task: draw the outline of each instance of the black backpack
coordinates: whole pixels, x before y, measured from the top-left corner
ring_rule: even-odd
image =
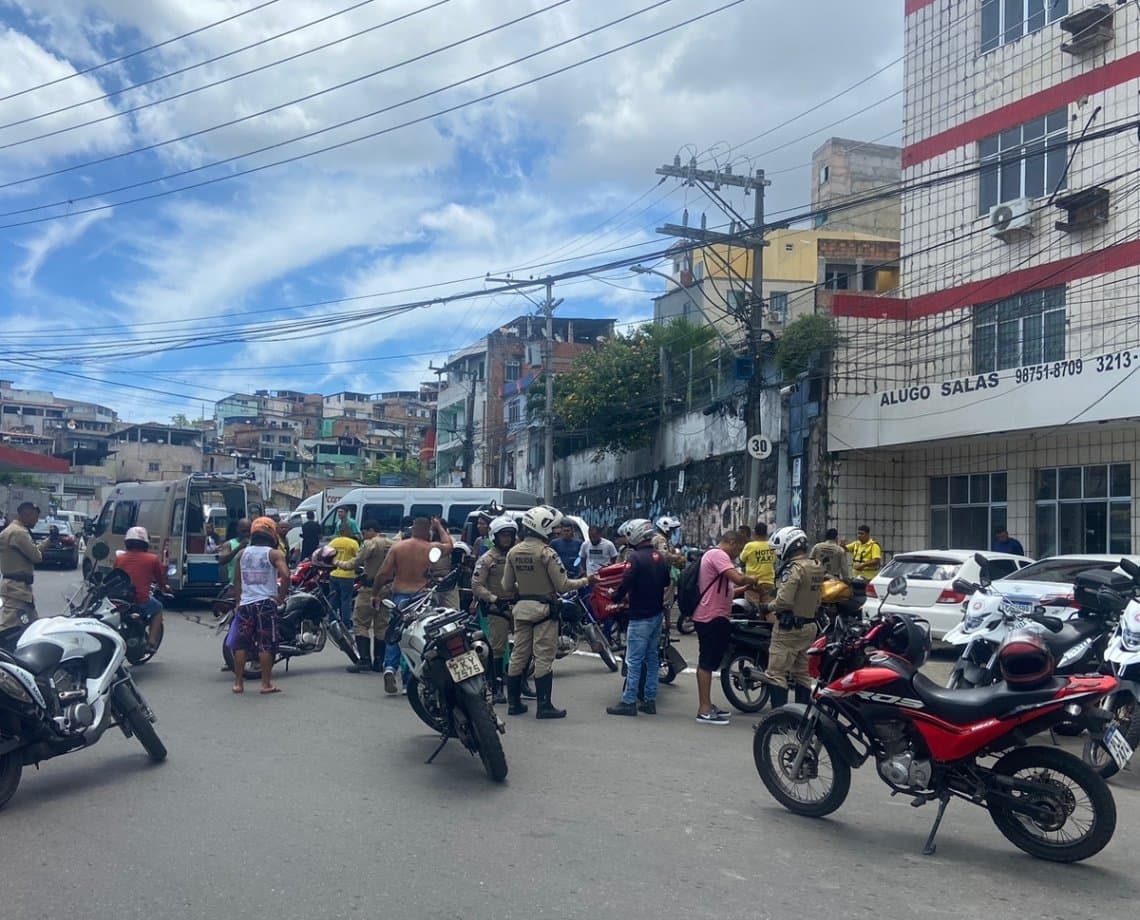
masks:
[[[699,586],[700,558],[688,563],[683,569],[679,579],[676,597],[676,602],[681,615],[685,619],[690,619],[700,603],[702,596]]]

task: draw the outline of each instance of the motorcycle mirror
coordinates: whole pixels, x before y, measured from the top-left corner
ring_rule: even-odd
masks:
[[[989,561],[982,553],[974,553],[974,560],[978,566],[979,570],[979,582],[984,588],[993,582],[990,573]]]
[[[1126,558],[1122,558],[1119,564],[1121,569],[1138,584],[1140,584],[1140,565],[1138,565],[1130,559]]]
[[[907,592],[907,581],[905,577],[900,575],[892,578],[887,587],[887,594],[905,596]]]
[[[439,562],[443,555],[441,548],[437,546],[433,546],[429,551],[428,558],[432,564]]]
[[[105,543],[100,542],[95,544],[91,550],[91,556],[98,562],[107,558],[110,552],[109,546]]]
[[[957,593],[969,595],[979,591],[979,586],[974,583],[962,578],[957,578],[952,583],[952,589]]]

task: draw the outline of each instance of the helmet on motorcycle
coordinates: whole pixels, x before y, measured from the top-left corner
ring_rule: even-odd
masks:
[[[527,510],[523,515],[520,522],[523,529],[532,533],[544,540],[549,540],[561,521],[562,515],[550,506],[540,505]]]
[[[124,545],[128,545],[134,543],[140,543],[144,549],[149,545],[149,537],[146,528],[142,526],[134,526],[129,528],[124,536]]]
[[[932,644],[929,622],[922,618],[912,615],[892,614],[884,619],[876,644],[882,650],[904,658],[917,668],[924,664],[930,652]]]
[[[490,532],[492,539],[497,541],[499,534],[509,532],[512,540],[512,542],[518,532],[518,525],[512,517],[506,515],[492,519],[490,526]]]
[[[626,535],[630,545],[637,546],[652,539],[656,531],[653,522],[646,519],[635,519],[629,523],[629,528]]]
[[[665,515],[658,518],[655,523],[656,529],[666,536],[670,535],[674,531],[681,527],[681,523],[679,519],[670,515]]]
[[[273,538],[276,542],[278,534],[276,522],[271,518],[267,516],[261,516],[254,519],[250,526],[250,536],[260,533]]]
[[[332,567],[335,563],[336,559],[336,550],[329,546],[323,546],[314,551],[311,556],[311,561],[318,566]]]
[[[1054,658],[1048,646],[1037,633],[1027,630],[1019,630],[1007,637],[997,653],[1001,672],[1008,686],[1012,689],[1034,689],[1043,685],[1052,678],[1054,671]]]
[[[769,543],[778,560],[782,560],[791,553],[801,549],[806,550],[808,541],[805,533],[797,527],[788,526],[779,529],[771,537]]]

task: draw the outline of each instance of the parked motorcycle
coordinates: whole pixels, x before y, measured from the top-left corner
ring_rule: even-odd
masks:
[[[125,666],[127,648],[116,627],[95,617],[101,612],[97,607],[92,616],[50,617],[35,620],[23,630],[12,653],[0,651],[0,807],[16,792],[24,767],[96,744],[109,727],[118,726],[126,737],[136,736],[153,762],[163,761],[168,753],[153,727],[156,719]],[[109,622],[117,614],[110,605],[105,610]]]
[[[164,626],[160,626],[153,648],[149,644],[149,619],[143,615],[136,603],[133,584],[125,571],[98,565],[109,556],[109,547],[101,543],[92,550],[95,564],[74,594],[67,600],[70,616],[90,617],[97,611],[102,610],[101,620],[116,629],[125,643],[127,661],[134,666],[151,660],[160,647],[164,636]],[[173,595],[163,595],[152,585],[153,595],[161,600],[171,600]]]
[[[663,622],[659,636],[657,649],[658,653],[659,671],[658,678],[660,684],[671,684],[687,667],[687,662],[675,646],[680,640],[673,636],[668,617]],[[644,689],[646,670],[644,663],[639,678],[637,698],[640,702],[645,698]],[[621,665],[621,675],[626,678],[629,672],[624,658]]]
[[[574,590],[560,596],[559,631],[556,659],[561,659],[585,646],[600,656],[601,660],[611,672],[616,672],[619,667],[610,645],[605,636],[585,596],[579,590]]]
[[[354,665],[360,663],[360,655],[351,636],[332,608],[327,596],[328,567],[312,566],[299,576],[300,566],[293,577],[293,586],[282,609],[278,625],[279,644],[276,661],[285,661],[287,671],[290,659],[322,652],[329,637]],[[231,601],[216,627],[216,632],[223,634],[222,653],[225,669],[232,671],[234,664],[233,654],[226,641],[237,612]],[[248,680],[259,680],[262,673],[258,660],[247,660],[244,669],[244,677]]]
[[[1112,713],[1113,719],[1106,727],[1103,735],[1088,737],[1083,750],[1084,760],[1100,773],[1107,780],[1128,764],[1134,751],[1140,744],[1140,674],[1140,567],[1125,557],[1119,564],[1133,583],[1125,593],[1127,603],[1110,637],[1104,655],[1105,665],[1118,679],[1118,687],[1102,704],[1102,708]]]
[[[998,662],[998,652],[1006,638],[1015,631],[1028,628],[1039,631],[1053,654],[1057,673],[1070,674],[1091,673],[1100,670],[1108,636],[1123,606],[1123,597],[1112,589],[1125,590],[1132,584],[1127,577],[1099,570],[1080,573],[1073,587],[1080,607],[1076,615],[1065,620],[1046,614],[1042,608],[1007,597],[991,582],[985,557],[978,553],[974,559],[979,564],[980,582],[975,584],[964,579],[954,580],[953,589],[969,596],[962,621],[944,636],[944,642],[963,648],[946,685],[951,689],[986,686],[1002,679]]]
[[[487,775],[496,782],[503,782],[509,769],[499,736],[505,732],[505,726],[495,713],[486,674],[490,650],[477,624],[477,617],[466,611],[434,606],[435,588],[449,589],[458,577],[458,571],[454,570],[441,584],[432,586],[399,609],[389,598],[383,602],[393,612],[386,639],[398,643],[410,670],[407,691],[408,701],[419,718],[441,735],[441,742],[426,763],[431,763],[451,738],[457,738],[469,752],[480,757]],[[428,555],[434,564],[443,556],[434,546]]]
[[[768,792],[790,812],[819,818],[840,808],[849,791],[852,770],[873,758],[880,776],[894,792],[909,795],[916,806],[937,800],[938,811],[923,852],[930,856],[947,803],[955,797],[986,808],[999,831],[1015,845],[1035,857],[1060,862],[1081,861],[1099,852],[1111,839],[1116,823],[1115,803],[1107,784],[1091,767],[1067,752],[1049,746],[1023,746],[1025,737],[1048,729],[1074,712],[1085,725],[1103,727],[1104,716],[1096,701],[1117,686],[1111,676],[1045,677],[1042,682],[1020,690],[1004,683],[970,690],[940,688],[918,671],[930,648],[929,625],[912,616],[881,616],[881,610],[869,623],[841,621],[831,636],[818,639],[811,649],[811,668],[818,681],[808,704],[789,704],[772,711],[757,725],[753,748],[755,764]],[[906,592],[905,577],[891,581],[883,597]],[[994,764],[983,759],[1000,755]]]

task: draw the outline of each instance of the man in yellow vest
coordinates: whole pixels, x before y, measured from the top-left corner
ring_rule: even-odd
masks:
[[[855,577],[870,580],[876,575],[882,564],[882,552],[878,543],[871,538],[869,526],[864,524],[857,528],[857,540],[847,544],[846,548],[848,552],[852,554],[852,572]]]

